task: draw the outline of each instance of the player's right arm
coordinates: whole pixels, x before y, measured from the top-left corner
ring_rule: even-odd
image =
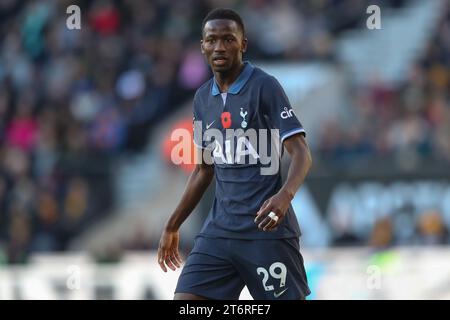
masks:
[[[167,221],[160,239],[158,251],[158,262],[163,271],[167,271],[166,265],[172,270],[180,267],[181,259],[179,252],[179,228],[186,219],[192,212],[199,202],[211,182],[214,175],[214,167],[205,163],[201,163],[196,165],[195,169],[190,176],[187,183],[186,188],[178,205]]]

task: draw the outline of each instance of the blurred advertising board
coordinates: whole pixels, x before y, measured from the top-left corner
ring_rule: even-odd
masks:
[[[365,247],[306,250],[302,251],[305,259],[308,278],[312,293],[307,299],[450,299],[450,249],[446,247],[398,247],[381,251],[375,251]],[[95,264],[85,254],[35,255],[29,264],[20,266],[0,266],[0,299],[133,299],[172,299],[174,290],[180,271],[164,273],[159,269],[154,252],[126,254],[118,264]],[[246,288],[241,295],[241,299],[252,299]]]

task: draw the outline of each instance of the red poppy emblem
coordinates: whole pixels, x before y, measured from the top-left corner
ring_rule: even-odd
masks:
[[[231,120],[231,116],[230,112],[223,112],[221,116],[221,119],[222,125],[224,129],[230,128],[232,123]]]

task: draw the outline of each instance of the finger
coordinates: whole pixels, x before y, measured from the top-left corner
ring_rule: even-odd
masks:
[[[279,222],[273,219],[271,219],[270,223],[267,225],[266,226],[263,230],[264,231],[270,231],[277,227],[278,223]]]
[[[270,224],[272,219],[269,217],[267,215],[264,219],[258,226],[259,229],[264,230],[265,227]]]
[[[268,203],[264,206],[259,210],[255,219],[255,223],[260,223],[267,215],[270,211],[270,207],[269,202],[265,201]]]
[[[261,212],[268,206],[270,202],[269,199],[265,200],[264,202],[256,214],[257,216],[260,215]]]
[[[175,254],[176,258],[180,265],[181,264],[183,263],[183,260],[178,250],[175,252]]]
[[[257,224],[261,223],[265,216],[264,214],[258,214],[254,220],[255,223]]]
[[[282,221],[284,217],[285,216],[280,216],[276,215],[278,216],[278,220],[271,219],[275,222],[274,223],[270,225],[267,229],[269,229],[266,231],[275,231]]]
[[[264,231],[274,231],[278,225],[279,221],[278,222],[272,219],[271,223],[267,225],[265,229],[262,230]]]
[[[257,213],[257,215],[264,209],[268,206],[269,202],[269,199],[265,200],[264,202]]]
[[[174,266],[175,265],[178,269],[180,266],[180,264],[176,257],[175,253],[174,252],[170,257],[170,259]]]
[[[180,267],[180,262],[178,260],[175,252],[174,251],[170,257],[170,262],[171,260],[173,264],[178,268]]]
[[[277,221],[273,220],[275,219],[270,218],[270,222],[266,224],[266,225],[263,229],[263,231],[269,231],[273,229],[277,224]]]
[[[163,255],[161,251],[162,250],[158,250],[158,262],[161,268],[164,272],[167,272],[167,269],[164,263]]]
[[[177,270],[176,269],[176,268],[170,259],[170,256],[169,255],[165,257],[164,260],[166,265],[173,271]]]

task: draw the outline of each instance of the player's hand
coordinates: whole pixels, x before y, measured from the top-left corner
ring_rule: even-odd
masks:
[[[164,272],[168,272],[167,271],[166,265],[172,270],[174,271],[181,266],[182,260],[178,250],[179,246],[179,231],[169,231],[165,229],[161,236],[158,251],[158,262],[161,268]]]
[[[284,218],[286,214],[292,199],[287,193],[281,191],[264,202],[262,206],[256,215],[255,222],[258,226],[258,228],[264,231],[274,231]],[[277,216],[272,218],[268,215],[272,212]]]

